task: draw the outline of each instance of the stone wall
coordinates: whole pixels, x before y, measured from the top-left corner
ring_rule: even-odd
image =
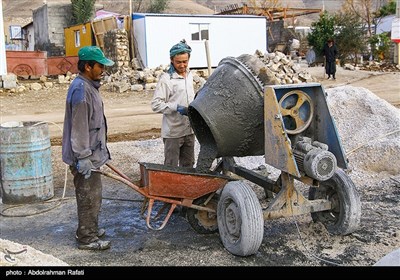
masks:
[[[127,31],[124,29],[115,29],[106,32],[104,36],[104,51],[105,55],[114,61],[116,63],[109,69],[114,73],[120,71],[126,72],[131,70],[129,47],[129,41]]]

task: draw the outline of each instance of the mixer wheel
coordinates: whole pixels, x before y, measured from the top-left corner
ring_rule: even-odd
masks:
[[[279,105],[286,132],[289,134],[297,134],[304,131],[311,123],[313,115],[314,106],[311,99],[309,95],[304,92],[300,90],[293,90],[286,93],[279,101]]]
[[[204,210],[199,210],[192,208],[188,208],[187,211],[186,216],[191,227],[197,232],[201,234],[209,234],[217,232],[218,228],[217,217],[216,213],[209,212]],[[217,210],[219,195],[214,193],[214,196],[205,204],[209,197],[209,195],[206,195],[195,200],[193,204],[210,208],[214,210]]]
[[[359,197],[353,182],[343,170],[337,169],[333,176],[329,179],[320,183],[319,187],[311,187],[309,191],[309,200],[324,199],[329,200],[332,204],[332,208],[329,210],[311,213],[314,222],[320,221],[327,229],[331,234],[340,235],[346,235],[355,231],[359,227],[361,214],[361,205]]]
[[[218,203],[218,208],[217,215],[219,234],[225,248],[232,254],[240,256],[246,256],[254,254],[257,252],[261,244],[263,237],[263,229],[264,223],[262,210],[258,199],[256,195],[249,185],[241,181],[230,181],[224,188]]]

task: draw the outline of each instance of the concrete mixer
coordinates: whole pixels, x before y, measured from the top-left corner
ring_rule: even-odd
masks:
[[[329,111],[323,87],[317,83],[292,84],[288,85],[271,85],[267,67],[252,55],[243,55],[236,58],[230,57],[223,59],[204,85],[188,108],[188,115],[192,126],[201,147],[196,168],[199,173],[216,172],[226,175],[236,175],[243,179],[228,182],[219,195],[217,210],[217,224],[221,239],[226,249],[234,255],[245,256],[256,253],[261,245],[264,233],[264,220],[279,218],[311,213],[312,219],[323,223],[331,234],[346,235],[355,231],[359,226],[361,213],[360,200],[354,184],[345,171],[349,166],[333,119]],[[263,155],[267,164],[280,170],[279,178],[274,180],[236,164],[234,157],[258,156]],[[247,181],[252,182],[264,188],[266,195],[270,195],[268,206],[262,209],[259,200]],[[297,181],[308,187],[308,198],[299,190]],[[211,166],[217,160],[216,168]]]

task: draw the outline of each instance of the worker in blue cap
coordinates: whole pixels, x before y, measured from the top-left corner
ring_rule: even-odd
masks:
[[[73,181],[76,195],[78,218],[78,226],[76,234],[79,249],[94,250],[104,250],[110,248],[110,241],[100,240],[106,231],[98,226],[98,219],[102,198],[102,183],[100,173],[92,172],[93,169],[98,169],[111,159],[107,145],[107,126],[102,99],[99,90],[100,82],[106,66],[111,66],[115,63],[106,57],[100,48],[95,46],[88,46],[80,49],[78,53],[79,60],[78,65],[79,74],[71,83],[67,94],[63,129],[62,156],[63,161],[70,166],[70,170],[74,177]]]
[[[191,127],[187,113],[190,102],[192,102],[195,96],[193,81],[193,76],[188,67],[191,53],[191,48],[184,39],[170,48],[170,66],[167,72],[162,74],[157,84],[151,104],[151,108],[155,112],[163,114],[161,130],[161,134],[164,144],[164,164],[170,166],[193,167],[194,163],[194,153],[195,137],[194,132]]]

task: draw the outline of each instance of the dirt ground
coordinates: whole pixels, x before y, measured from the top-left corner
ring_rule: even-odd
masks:
[[[160,133],[161,115],[153,113],[149,105],[152,95],[152,91],[118,93],[108,91],[106,85],[101,88],[109,130],[109,141],[114,142],[145,139],[159,137]],[[55,84],[55,88],[38,91],[31,91],[20,93],[14,93],[0,92],[0,123],[11,121],[45,121],[50,122],[62,127],[64,115],[64,105],[66,93],[68,85]],[[322,67],[307,68],[311,75],[326,88],[348,85],[367,88],[380,97],[384,99],[393,105],[400,106],[400,72],[382,72],[352,71],[338,68],[337,77],[336,81],[324,79],[324,71]],[[49,125],[49,127],[53,145],[60,145],[61,129],[55,125]]]
[[[263,242],[257,254],[245,258],[234,256],[224,249],[218,234],[202,235],[195,232],[181,214],[174,214],[164,229],[159,231],[149,230],[139,211],[143,197],[120,183],[107,178],[104,179],[103,204],[100,221],[107,230],[106,238],[112,241],[112,249],[102,252],[81,251],[77,249],[74,236],[77,221],[73,187],[69,173],[65,177],[65,167],[60,161],[60,140],[67,86],[56,85],[53,89],[20,93],[0,92],[0,123],[11,121],[45,121],[55,125],[50,125],[52,148],[55,198],[65,197],[64,201],[53,200],[47,204],[30,205],[6,211],[11,216],[15,215],[23,217],[1,217],[0,239],[10,240],[22,245],[9,249],[15,250],[28,247],[28,251],[34,248],[73,266],[337,266],[370,266],[390,252],[400,247],[399,196],[400,174],[363,176],[368,177],[371,183],[359,186],[366,190],[362,193],[362,208],[361,229],[348,236],[333,236],[319,223],[313,223],[309,215],[265,221]],[[108,91],[105,85],[102,90],[109,130],[110,148],[115,162],[131,179],[138,180],[138,161],[162,163],[162,144],[160,134],[161,115],[152,113],[149,104],[153,92],[116,93]],[[369,89],[375,94],[400,108],[400,72],[384,73],[360,71],[349,71],[339,68],[336,81],[324,80],[322,67],[309,68],[310,74],[327,89],[345,85],[353,85]],[[42,266],[44,264],[35,261],[27,262],[15,255],[17,261],[6,265]],[[51,208],[51,210],[38,215],[30,215]],[[375,188],[379,188],[379,195],[372,193]],[[2,211],[8,205],[0,204]]]

